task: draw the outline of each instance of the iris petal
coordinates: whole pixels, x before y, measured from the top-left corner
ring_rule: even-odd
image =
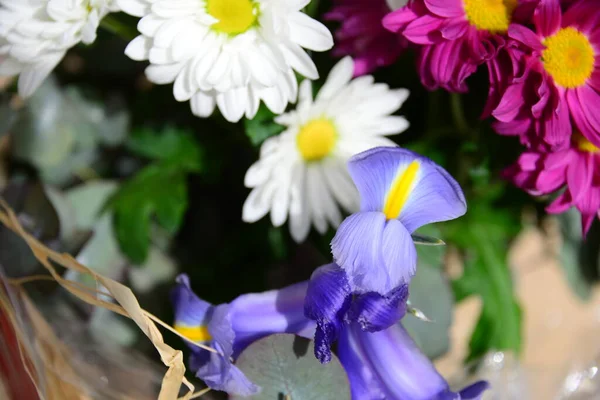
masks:
[[[361,211],[376,211],[386,213],[388,218],[400,220],[411,233],[425,224],[453,219],[463,215],[466,211],[466,204],[464,196],[457,182],[443,169],[427,158],[405,149],[385,147],[379,147],[359,154],[353,157],[348,164],[348,169],[361,195]]]
[[[308,284],[308,280],[297,284],[291,285],[279,290],[274,290],[262,293],[246,294],[238,297],[231,304],[231,320],[235,336],[233,357],[237,358],[238,354],[251,343],[263,337],[273,333],[292,333],[311,338],[315,335],[315,323],[304,316],[304,305]]]
[[[403,284],[384,296],[374,292],[366,293],[357,297],[350,308],[348,315],[348,319],[357,322],[362,330],[370,332],[380,331],[388,328],[399,321],[406,313],[406,302],[408,298],[408,285]]]
[[[196,372],[196,377],[202,380],[212,389],[242,396],[247,396],[255,394],[259,391],[259,387],[255,385],[235,366],[227,359],[218,354],[199,349],[194,349],[190,358],[190,368]]]
[[[358,343],[347,326],[341,332],[338,344],[337,353],[339,359],[347,373],[350,384],[352,399],[386,400],[385,394],[382,390],[381,385],[365,361],[361,353]]]
[[[316,321],[317,325],[315,336],[315,355],[322,364],[331,361],[331,346],[337,339],[344,322],[344,317],[351,303],[351,289],[344,271],[335,264],[328,264],[317,269],[311,277],[306,296],[304,307],[304,313],[307,318]]]
[[[348,217],[340,226],[331,244],[334,261],[346,271],[352,290],[359,293],[374,292],[384,295],[404,283],[408,283],[415,272],[417,255],[411,236],[404,226],[399,221],[393,220],[387,221],[383,213],[377,212],[359,212]]]
[[[176,280],[178,284],[171,292],[171,300],[175,309],[175,326],[179,326],[185,329],[193,329],[202,327],[206,325],[212,311],[213,306],[209,303],[201,299],[192,291],[188,276],[184,274],[178,276]]]
[[[448,390],[448,384],[435,368],[429,359],[423,354],[419,350],[402,326],[397,324],[384,331],[373,333],[363,332],[357,325],[351,328],[365,358],[371,369],[380,380],[387,393],[386,399],[435,399]]]

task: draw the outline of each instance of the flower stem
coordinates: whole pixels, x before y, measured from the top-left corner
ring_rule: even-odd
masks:
[[[119,20],[112,15],[109,14],[101,20],[100,25],[102,28],[128,41],[134,39],[138,34],[135,29]]]
[[[469,125],[465,116],[462,101],[461,95],[457,93],[450,93],[450,99],[452,116],[454,123],[455,127],[462,136],[468,136],[470,129]]]

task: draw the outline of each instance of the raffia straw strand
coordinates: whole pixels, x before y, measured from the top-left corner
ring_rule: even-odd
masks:
[[[183,383],[189,390],[180,400],[188,400],[195,396],[202,396],[203,392],[194,393],[194,385],[184,377],[185,370],[182,351],[174,349],[165,343],[162,336],[153,319],[140,306],[132,291],[127,287],[113,280],[98,274],[78,262],[71,256],[65,253],[61,254],[49,249],[25,231],[15,214],[4,200],[0,197],[0,222],[24,239],[37,259],[60,285],[83,301],[93,305],[102,307],[132,319],[150,340],[158,352],[162,361],[168,368],[163,379],[159,396],[159,400],[168,400],[177,399],[180,387]],[[51,261],[69,269],[92,276],[99,283],[109,291],[110,295],[103,293],[104,296],[112,297],[119,305],[101,300],[91,295],[88,290],[84,290],[71,281],[63,279],[52,264]],[[165,323],[159,324],[164,327]]]

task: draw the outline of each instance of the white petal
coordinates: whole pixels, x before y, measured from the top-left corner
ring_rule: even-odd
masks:
[[[148,14],[150,10],[151,2],[144,0],[116,0],[118,7],[124,12],[133,16],[139,17],[143,17],[143,16]]]
[[[290,31],[290,39],[295,43],[306,49],[317,51],[325,51],[331,49],[333,46],[333,38],[330,31],[321,23],[301,12],[296,12],[288,16],[288,20]]]
[[[22,97],[26,98],[32,95],[48,76],[62,58],[65,53],[59,53],[45,58],[44,62],[39,63],[35,65],[26,65],[25,67],[19,76],[18,83],[18,92]]]
[[[332,190],[332,192],[338,203],[347,211],[352,213],[358,211],[359,203],[359,194],[348,173],[345,163],[334,159],[329,159],[324,161],[323,169],[327,183]]]
[[[134,60],[139,61],[148,60],[150,51],[152,44],[152,39],[144,36],[143,35],[139,35],[128,44],[125,50],[125,54],[129,57]]]
[[[209,95],[203,92],[197,92],[191,99],[190,103],[192,112],[195,115],[201,117],[209,117],[214,111],[216,105],[214,96]]]
[[[253,189],[244,203],[242,210],[242,221],[252,223],[257,221],[264,217],[269,211],[271,204],[272,195],[276,187],[273,182],[269,182],[269,184]]]
[[[310,211],[307,198],[307,193],[305,181],[305,167],[301,164],[297,164],[292,173],[291,201],[289,213],[290,220],[289,225],[290,233],[293,239],[298,243],[304,242],[310,230]]]
[[[306,188],[313,223],[318,232],[322,234],[326,233],[327,229],[327,223],[323,206],[326,201],[323,192],[323,184],[321,181],[321,177],[317,169],[319,167],[312,165],[307,165]]]
[[[354,63],[351,57],[344,57],[331,70],[325,83],[317,95],[317,101],[324,99],[333,97],[336,94],[350,82],[353,75]]]
[[[182,69],[182,63],[173,63],[175,64],[157,65],[150,65],[146,68],[145,73],[148,80],[154,83],[159,84],[166,84],[174,82],[177,76]]]
[[[302,75],[313,80],[318,79],[319,75],[316,66],[312,60],[301,47],[293,43],[287,43],[281,46],[281,49],[286,59],[290,66]]]

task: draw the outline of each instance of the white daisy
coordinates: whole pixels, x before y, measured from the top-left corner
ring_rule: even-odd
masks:
[[[126,49],[126,54],[134,60],[149,60],[151,65],[145,70],[149,80],[158,84],[174,83],[173,94],[178,101],[191,101],[191,109],[195,115],[203,117],[211,115],[216,105],[227,120],[237,122],[244,116],[251,118],[256,114],[261,99],[274,113],[281,114],[290,101],[295,101],[297,94],[297,83],[293,70],[311,79],[319,78],[316,67],[303,48],[321,52],[330,49],[333,44],[332,36],[325,26],[300,11],[311,0],[116,0],[124,11],[142,18],[137,26],[141,35],[132,41]]]
[[[242,219],[247,222],[255,222],[270,212],[272,224],[279,227],[290,217],[289,229],[296,242],[302,242],[308,234],[312,223],[320,234],[325,234],[329,224],[335,228],[340,224],[342,217],[338,204],[348,212],[358,211],[359,201],[358,193],[347,171],[346,163],[351,156],[377,146],[396,146],[393,142],[384,136],[400,133],[408,128],[408,121],[403,117],[390,115],[399,109],[410,93],[405,89],[392,90],[384,83],[374,83],[373,76],[363,76],[352,80],[353,64],[351,57],[345,57],[333,69],[313,102],[311,81],[305,79],[301,85],[297,110],[276,117],[275,122],[288,128],[280,135],[269,138],[262,145],[259,160],[250,167],[245,176],[245,185],[253,189],[244,203]]]
[[[91,44],[96,39],[96,31],[102,18],[108,13],[117,10],[112,0],[0,0],[0,76],[12,76],[19,75],[18,89],[21,96],[28,97],[34,92],[65,55],[66,51],[80,42]]]

